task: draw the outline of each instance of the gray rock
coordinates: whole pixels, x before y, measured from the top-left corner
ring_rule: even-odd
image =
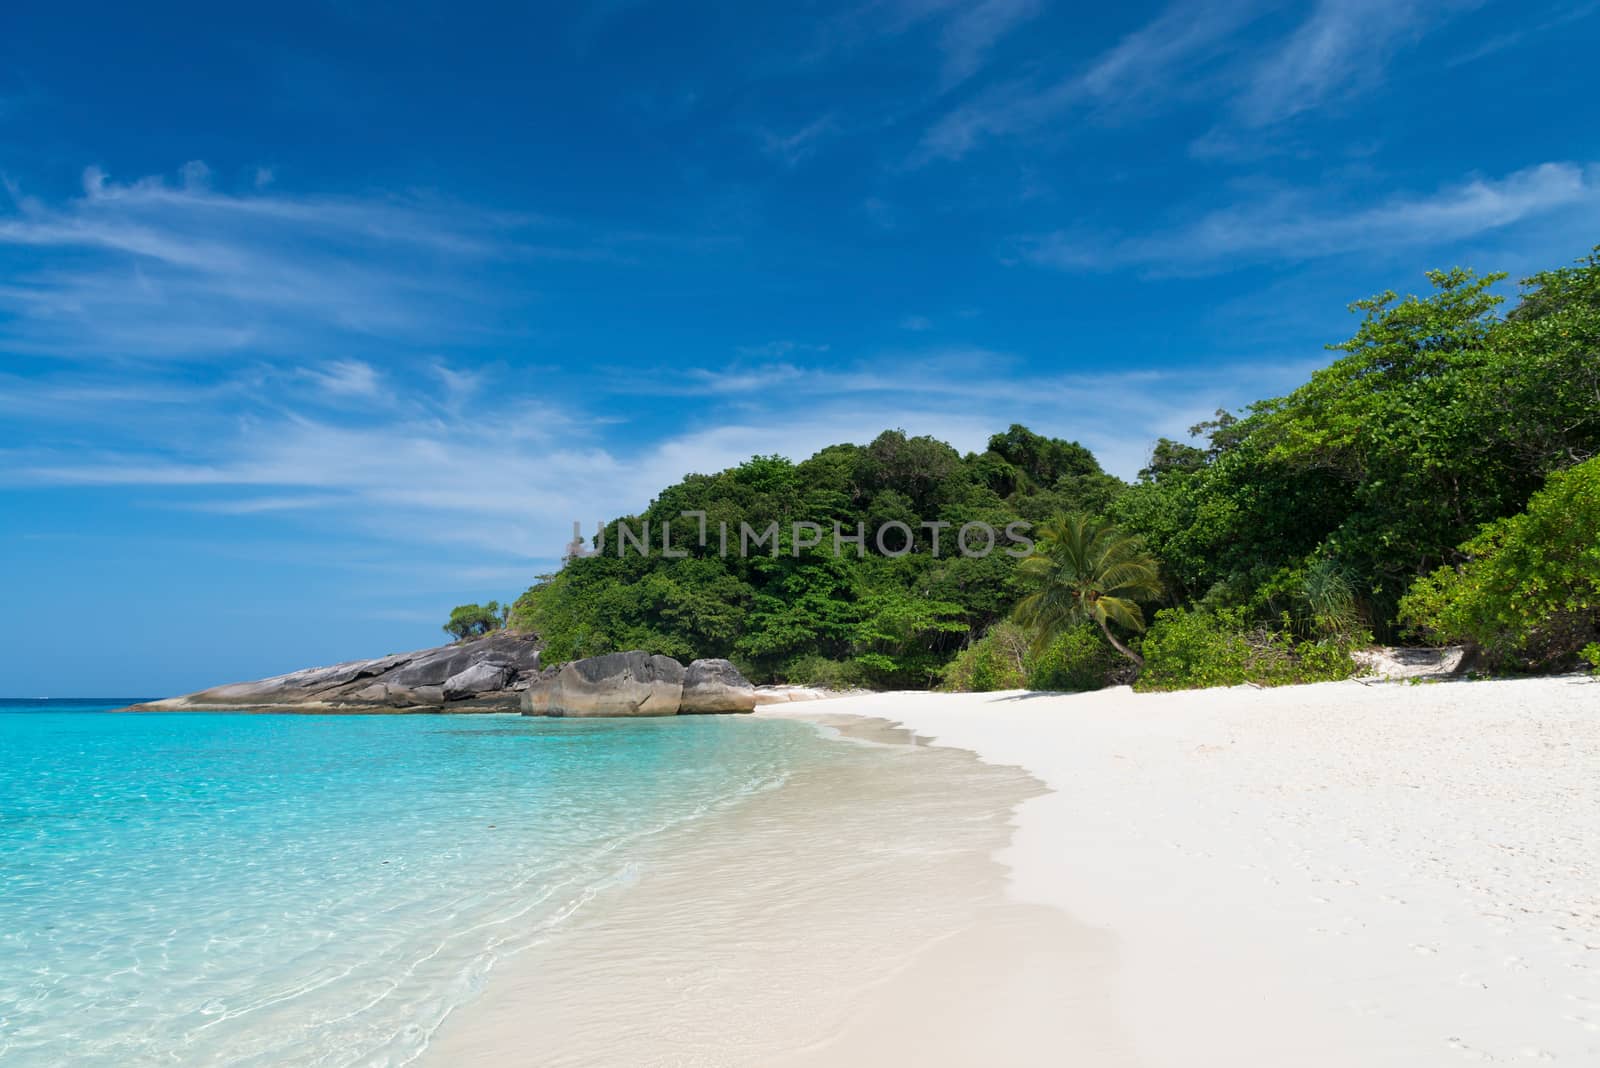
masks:
[[[136,710],[174,711],[220,709],[333,712],[444,711],[481,711],[516,711],[522,689],[539,674],[540,644],[533,635],[499,632],[483,638],[436,648],[303,670],[257,681],[224,685],[178,697],[132,706]]]
[[[753,711],[756,705],[756,689],[727,659],[701,659],[693,661],[685,671],[682,697],[678,710],[680,714],[745,713]]]
[[[522,697],[523,714],[574,717],[664,716],[677,714],[683,691],[684,667],[671,658],[635,650],[568,662],[555,671],[546,671],[531,679]]]
[[[542,671],[529,680],[521,695],[520,706],[523,715],[536,716],[548,716],[551,700],[555,693],[560,667],[553,667]]]
[[[473,664],[444,681],[442,689],[444,699],[448,701],[458,700],[485,692],[502,690],[516,672],[513,666],[503,662],[483,660]]]

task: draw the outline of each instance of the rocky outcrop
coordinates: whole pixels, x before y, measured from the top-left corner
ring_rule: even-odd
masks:
[[[634,651],[574,661],[543,672],[529,682],[521,700],[524,715],[584,717],[617,717],[750,712],[756,705],[756,689],[726,660],[696,660],[686,669],[673,658]]]
[[[446,701],[464,699],[505,689],[517,670],[509,663],[485,660],[476,662],[445,680],[442,687],[442,693]]]
[[[539,673],[540,644],[534,636],[500,632],[487,637],[436,648],[304,670],[253,682],[229,684],[174,698],[130,706],[139,711],[230,710],[312,712],[516,712],[524,689]]]
[[[758,704],[830,696],[801,688],[754,688],[728,660],[698,659],[686,668],[673,658],[638,651],[607,654],[540,671],[540,644],[534,636],[500,633],[483,638],[421,651],[304,670],[252,682],[228,684],[182,696],[131,706],[134,711],[191,711],[224,710],[323,713],[442,712],[506,712],[565,717],[618,717],[751,712]]]
[[[685,671],[682,696],[678,712],[684,714],[743,713],[754,711],[756,703],[756,690],[727,659],[702,659],[693,661]]]
[[[634,650],[572,661],[532,679],[523,695],[522,707],[525,714],[567,717],[613,717],[677,715],[681,700],[686,670],[675,659]]]

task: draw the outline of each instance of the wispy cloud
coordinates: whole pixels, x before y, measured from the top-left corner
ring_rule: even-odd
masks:
[[[764,153],[789,168],[793,168],[814,154],[827,137],[837,132],[838,125],[832,115],[824,115],[787,134],[778,134],[768,130],[760,131],[761,146]]]
[[[940,45],[944,59],[941,75],[941,87],[947,89],[970,78],[984,67],[991,52],[1000,41],[1020,26],[1036,17],[1042,9],[1042,0],[978,0],[974,3],[956,7],[940,33]]]
[[[1455,15],[1482,0],[1425,3],[1420,0],[1319,0],[1301,22],[1275,37],[1246,32],[1269,24],[1270,6],[1258,0],[1227,0],[1214,4],[1175,3],[1150,22],[1128,34],[1093,59],[1065,73],[1045,71],[995,86],[940,117],[927,129],[911,159],[912,166],[960,158],[988,141],[1035,134],[1075,121],[1116,124],[1204,99],[1223,108],[1222,127],[1258,130],[1378,86],[1395,56]],[[1215,129],[1202,140],[1202,146],[1226,145],[1230,139]]]
[[[1207,213],[1190,224],[1165,232],[1108,239],[1101,235],[1055,232],[1024,241],[1024,257],[1042,265],[1077,270],[1102,270],[1133,266],[1165,271],[1208,269],[1261,260],[1301,260],[1365,250],[1436,245],[1466,239],[1561,209],[1600,205],[1600,164],[1548,162],[1511,173],[1502,178],[1473,178],[1429,194],[1396,194],[1369,206],[1340,211],[1306,191],[1288,191]]]
[[[540,257],[546,248],[526,239],[543,222],[533,217],[476,210],[436,198],[303,196],[254,188],[240,194],[215,191],[204,163],[186,164],[175,181],[157,176],[119,184],[96,166],[83,172],[83,195],[51,204],[8,183],[13,210],[0,210],[0,258],[9,279],[0,289],[0,344],[13,351],[82,359],[165,358],[303,350],[309,335],[424,341],[487,319],[480,311],[497,297],[472,284],[472,274],[488,263]]]
[[[1054,79],[1027,78],[997,86],[941,117],[925,134],[912,160],[914,165],[940,159],[958,159],[988,140],[1032,132],[1077,112],[1093,111],[1125,117],[1129,111],[1143,108],[1187,82],[1187,76],[1220,51],[1228,37],[1255,14],[1251,6],[1239,1],[1210,5],[1176,4],[1151,22],[1124,37],[1081,69]]]
[[[383,387],[381,374],[370,364],[357,360],[338,360],[321,367],[304,367],[299,369],[299,373],[313,382],[323,392],[337,396],[372,399],[381,393]]]
[[[764,452],[803,458],[829,443],[863,441],[892,426],[933,435],[964,449],[981,449],[987,436],[1016,421],[1089,444],[1111,470],[1129,476],[1142,466],[1155,436],[1178,433],[1217,407],[1241,405],[1282,378],[1285,387],[1304,370],[1285,360],[1265,369],[1218,365],[1094,374],[1034,374],[1009,354],[970,346],[890,351],[835,370],[766,362],[743,369],[675,368],[672,375],[619,380],[606,392],[579,398],[536,397],[510,377],[484,383],[495,402],[459,419],[442,412],[428,377],[393,378],[388,405],[362,419],[343,409],[319,410],[311,402],[323,389],[312,376],[269,374],[238,383],[224,411],[203,388],[168,385],[167,413],[150,412],[130,427],[130,438],[83,447],[74,428],[104,425],[129,409],[129,394],[76,377],[33,387],[35,397],[60,390],[59,407],[45,415],[62,420],[57,433],[0,454],[0,486],[114,487],[128,501],[250,522],[286,523],[358,536],[362,543],[431,548],[429,555],[533,572],[551,562],[571,535],[571,525],[638,511],[663,487],[694,471],[713,471]],[[629,387],[682,396],[716,395],[716,405],[684,405],[684,424],[666,435],[616,434],[594,415],[618,409]],[[360,371],[321,369],[360,382]]]
[[[689,373],[679,390],[689,396],[711,391],[726,399],[728,426],[688,434],[683,441],[747,439],[752,448],[728,461],[735,462],[754,452],[779,452],[796,457],[835,441],[857,441],[892,426],[932,435],[964,449],[981,450],[988,436],[1019,420],[1041,431],[1079,440],[1091,448],[1107,469],[1129,478],[1146,464],[1152,444],[1160,436],[1177,437],[1218,408],[1236,408],[1297,384],[1319,361],[1277,358],[1268,364],[1223,361],[1172,368],[1057,374],[1029,372],[1012,354],[974,347],[928,348],[884,352],[850,366],[806,368],[775,364],[730,371],[703,369]],[[789,448],[764,447],[759,436],[763,427],[790,444]],[[820,434],[822,426],[839,436]]]
[[[1579,21],[1600,11],[1600,2],[1590,1],[1572,7],[1548,19],[1529,25],[1524,25],[1489,38],[1473,48],[1454,57],[1444,64],[1447,69],[1464,65],[1517,46],[1532,38],[1553,29]]]
[[[1287,119],[1341,96],[1372,88],[1382,80],[1386,68],[1396,51],[1419,40],[1426,32],[1471,3],[1425,3],[1412,0],[1319,0],[1307,19],[1253,71],[1248,87],[1235,101],[1235,113],[1246,125],[1261,126]]]
[[[843,54],[856,54],[876,46],[892,46],[903,51],[906,35],[920,34],[929,40],[939,60],[936,91],[947,92],[985,69],[999,43],[1043,12],[1044,0],[865,0],[819,22],[817,46],[805,55],[805,63],[813,64],[834,59]]]
[[[757,344],[739,346],[737,352],[743,356],[767,359],[779,358],[797,354],[821,354],[829,352],[831,346],[825,343],[809,343],[788,339],[780,339]]]

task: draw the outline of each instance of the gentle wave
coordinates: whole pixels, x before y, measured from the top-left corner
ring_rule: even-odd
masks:
[[[826,759],[830,744],[802,724],[710,718],[599,723],[494,717],[116,716],[28,712],[0,718],[0,989],[0,1064],[404,1065],[418,1056],[445,1017],[477,992],[497,963],[540,943],[597,900],[628,892],[644,845],[782,784],[797,766]]]

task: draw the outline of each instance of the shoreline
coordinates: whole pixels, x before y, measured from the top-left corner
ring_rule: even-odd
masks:
[[[1108,1068],[1132,1064],[1125,1038],[1106,1022],[1114,945],[1056,909],[1008,900],[1004,867],[993,857],[1010,840],[1015,806],[1045,788],[1019,769],[992,767],[965,750],[934,746],[877,718],[830,715],[829,703],[785,710],[784,719],[805,719],[830,738],[836,759],[683,834],[640,863],[638,880],[627,892],[582,913],[549,941],[498,965],[478,997],[457,1009],[432,1038],[418,1065],[762,1065],[853,1068],[903,1062],[950,1068],[992,1061],[998,1049],[1006,1065],[1057,1066],[1063,1045],[1091,1042]],[[1085,1009],[1062,1012],[1064,994]]]
[[[1112,1000],[1117,1028],[1131,1040],[1136,1063],[1154,1068],[1260,1064],[1400,1066],[1528,1059],[1588,1064],[1600,1056],[1600,774],[1600,682],[1569,677],[1408,685],[1344,682],[1272,689],[1241,688],[1137,695],[1124,688],[1070,696],[1029,693],[879,695],[838,701],[804,712],[768,708],[759,715],[876,716],[993,764],[1022,768],[1053,791],[1019,804],[1012,841],[997,855],[1008,867],[1011,900],[1054,908],[1116,942]]]

